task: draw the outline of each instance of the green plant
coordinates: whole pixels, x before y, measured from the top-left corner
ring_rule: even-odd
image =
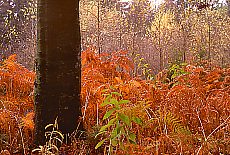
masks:
[[[147,62],[143,57],[140,57],[140,54],[136,54],[134,58],[133,59],[135,64],[137,65],[135,70],[133,74],[136,76],[139,75],[137,76],[142,76],[144,78],[148,80],[153,80],[154,78],[154,73],[153,75],[152,70],[150,66]]]
[[[60,142],[61,145],[64,139],[64,135],[59,131],[58,132],[58,128],[57,117],[54,124],[49,124],[44,128],[47,130],[51,128],[53,129],[50,131],[46,131],[45,134],[47,141],[45,145],[43,146],[38,146],[40,147],[33,150],[32,149],[32,153],[38,152],[42,154],[43,155],[59,155],[59,150],[57,146]]]
[[[177,77],[181,75],[189,74],[189,72],[186,72],[184,69],[184,67],[188,64],[184,63],[179,63],[181,64],[173,64],[169,69],[169,75],[168,75],[171,81]]]
[[[133,116],[131,117],[125,114],[123,107],[123,105],[124,105],[130,102],[129,100],[122,100],[124,99],[119,100],[118,98],[121,98],[122,96],[120,93],[116,92],[111,92],[110,94],[106,94],[105,93],[106,97],[104,101],[101,105],[103,107],[107,106],[112,108],[110,110],[106,112],[103,118],[103,120],[107,120],[108,122],[106,125],[102,126],[98,133],[95,137],[99,136],[100,135],[105,134],[107,138],[104,139],[99,142],[95,147],[95,149],[99,148],[104,142],[109,141],[109,152],[110,154],[113,147],[118,147],[122,149],[124,148],[123,144],[125,142],[129,143],[136,144],[136,136],[131,130],[132,123],[134,122],[137,124],[141,125],[142,123],[141,119],[137,117]]]

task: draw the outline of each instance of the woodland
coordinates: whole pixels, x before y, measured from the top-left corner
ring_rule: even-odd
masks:
[[[48,0],[44,0],[53,10],[43,10],[42,0],[1,0],[0,5],[0,146],[0,155],[25,155],[29,154],[54,155],[178,155],[230,155],[230,1],[170,0],[119,0],[72,0],[74,5],[78,1],[79,10],[71,6],[62,12],[61,1],[57,0],[57,5]],[[58,28],[50,28],[46,22],[54,17]],[[65,17],[64,11],[70,11],[69,18]],[[74,30],[79,30],[80,35],[75,36]],[[43,24],[47,24],[48,29],[42,29]],[[57,52],[48,52],[53,47]],[[61,30],[60,36],[54,32]],[[55,79],[51,74],[58,75]],[[81,22],[74,22],[76,18]],[[76,24],[77,28],[70,27]],[[77,98],[72,100],[71,95]],[[47,38],[51,40],[56,40],[47,42]],[[60,12],[64,16],[58,16]],[[65,114],[65,110],[71,114]],[[67,94],[73,92],[77,94]]]

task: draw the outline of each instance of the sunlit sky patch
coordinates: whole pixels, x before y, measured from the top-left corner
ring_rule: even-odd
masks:
[[[163,0],[150,0],[152,4],[153,7],[157,7],[165,1]],[[120,0],[120,2],[132,2],[134,0]]]
[[[155,7],[157,7],[165,1],[163,0],[149,0],[152,2],[152,6]]]
[[[157,7],[165,1],[163,0],[150,0],[152,4],[153,7]],[[121,2],[131,2],[134,0],[118,0]],[[221,3],[226,4],[226,0],[218,0],[220,4]]]

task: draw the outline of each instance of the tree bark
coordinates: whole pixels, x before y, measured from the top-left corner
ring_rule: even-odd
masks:
[[[35,62],[37,75],[35,85],[35,138],[34,143],[37,145],[43,145],[45,141],[45,126],[55,121],[56,117],[58,117],[58,125],[61,132],[65,134],[73,132],[77,127],[78,121],[81,114],[80,94],[81,86],[81,40],[80,35],[79,12],[79,0],[70,0],[66,1],[62,0],[38,0],[38,48]]]

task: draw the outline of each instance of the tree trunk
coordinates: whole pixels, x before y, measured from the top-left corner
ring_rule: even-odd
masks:
[[[81,116],[80,92],[81,88],[81,40],[80,35],[79,12],[79,0],[70,0],[66,1],[62,0],[38,0],[38,49],[36,55],[36,71],[37,75],[35,85],[35,139],[34,143],[37,145],[43,145],[45,141],[45,126],[55,121],[56,117],[58,117],[58,122],[59,128],[63,134],[72,133],[77,127],[79,115]]]
[[[227,13],[229,17],[230,15],[230,0],[226,0],[228,8],[228,9]]]

